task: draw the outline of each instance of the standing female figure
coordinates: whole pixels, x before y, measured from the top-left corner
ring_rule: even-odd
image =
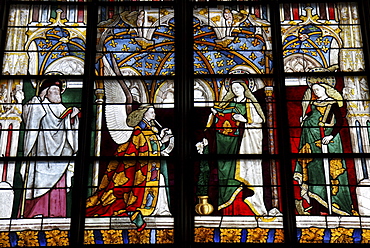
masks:
[[[209,144],[208,140],[203,141],[204,146],[208,145],[215,146],[215,152],[218,154],[262,154],[262,140],[263,138],[262,125],[265,120],[264,114],[260,105],[244,80],[234,80],[231,83],[228,91],[220,104],[211,109],[212,112],[207,126],[215,128],[215,133],[214,144]],[[217,165],[219,190],[218,199],[218,210],[222,210],[224,215],[232,215],[243,214],[248,205],[253,214],[261,216],[268,215],[263,198],[263,190],[262,159],[219,159]],[[204,149],[204,153],[207,153],[207,149]]]
[[[301,186],[301,199],[296,200],[297,211],[301,214],[328,214],[335,213],[341,215],[351,215],[352,202],[348,185],[348,179],[345,161],[328,154],[328,158],[325,157],[307,158],[298,159],[295,167],[294,178]],[[299,148],[299,153],[325,154],[326,153],[343,153],[341,137],[339,132],[343,123],[343,119],[339,110],[343,105],[343,98],[339,92],[326,80],[318,78],[311,78],[310,84],[311,90],[306,91],[305,98],[307,98],[311,92],[311,99],[306,99],[309,104],[306,106],[303,104],[305,110],[301,122],[302,130]],[[303,207],[302,201],[305,199],[310,206],[308,207]]]

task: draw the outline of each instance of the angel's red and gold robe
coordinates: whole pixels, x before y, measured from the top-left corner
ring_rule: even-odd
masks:
[[[125,143],[119,146],[115,154],[116,157],[126,156],[132,156],[133,160],[115,160],[110,162],[104,175],[97,191],[92,196],[87,199],[86,217],[92,217],[105,216],[109,217],[128,216],[138,229],[142,230],[146,225],[142,217],[144,216],[169,214],[167,196],[163,196],[163,194],[167,195],[166,190],[163,186],[167,175],[167,168],[163,161],[153,159],[135,159],[136,156],[150,156],[157,157],[161,155],[161,144],[158,138],[156,129],[151,127],[147,122],[141,121],[134,129],[130,139]]]

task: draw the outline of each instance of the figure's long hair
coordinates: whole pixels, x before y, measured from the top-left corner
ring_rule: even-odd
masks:
[[[149,104],[143,104],[136,110],[135,110],[129,114],[126,121],[128,126],[133,127],[137,126],[141,120],[143,120],[145,114],[149,108],[153,108],[155,107]]]
[[[329,85],[325,84],[318,84],[324,88],[327,95],[337,101],[339,107],[342,107],[343,105],[343,98],[341,94],[334,88]]]
[[[257,111],[260,116],[263,120],[265,123],[265,116],[260,105],[255,97],[244,80],[236,80],[231,82],[230,86],[228,91],[222,99],[222,102],[218,105],[222,108],[224,108],[237,96],[233,93],[232,88],[232,84],[237,83],[238,83],[243,86],[244,90],[244,96],[248,99],[250,99]]]

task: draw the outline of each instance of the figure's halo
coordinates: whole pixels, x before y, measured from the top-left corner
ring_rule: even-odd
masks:
[[[67,86],[67,81],[65,79],[58,77],[58,80],[62,83],[61,90],[61,95],[66,90]],[[46,73],[43,75],[50,76],[64,76],[64,74],[60,72],[52,71]],[[38,95],[40,93],[38,92],[42,85],[48,78],[45,78],[45,79],[38,81],[36,87],[36,95]]]
[[[319,83],[320,84],[326,84],[334,88],[336,84],[336,78],[333,76],[323,76],[319,77],[311,76],[309,77],[307,77],[306,81],[308,86],[311,88],[313,84]],[[314,68],[309,71],[311,72],[330,72],[332,71],[326,68]]]

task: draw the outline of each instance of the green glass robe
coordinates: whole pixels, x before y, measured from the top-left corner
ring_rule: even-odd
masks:
[[[216,133],[216,138],[217,154],[238,154],[239,152],[240,139],[243,131],[239,129],[239,123],[232,120],[232,118],[223,120],[222,121],[221,116],[225,117],[230,116],[227,114],[240,114],[244,116],[247,111],[245,102],[239,103],[234,102],[230,102],[225,108],[217,108],[218,113],[216,115],[216,127],[218,127],[218,131]],[[218,205],[220,206],[225,204],[230,201],[237,190],[241,186],[241,182],[235,179],[236,163],[236,159],[223,159],[218,161],[218,178],[220,187],[219,190]]]
[[[338,104],[334,101],[326,101],[324,102],[314,102],[311,106],[311,111],[303,122],[299,150],[300,153],[322,153],[322,149],[321,142],[323,137],[330,135],[334,136],[328,145],[328,158],[306,158],[298,159],[295,169],[295,179],[303,183],[303,189],[306,184],[308,188],[303,190],[304,194],[302,196],[307,199],[312,198],[316,199],[324,207],[328,208],[327,186],[326,186],[324,166],[324,159],[328,160],[330,167],[330,175],[332,212],[341,215],[351,215],[352,202],[348,185],[348,179],[346,165],[344,160],[339,158],[333,158],[334,153],[342,153],[343,151],[341,138],[339,133],[340,125],[338,125],[340,112]],[[324,116],[326,112],[327,117]]]

